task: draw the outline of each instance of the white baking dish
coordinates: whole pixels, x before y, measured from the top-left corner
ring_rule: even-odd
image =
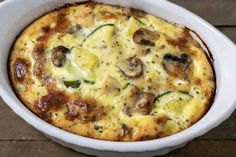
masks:
[[[65,3],[74,2],[80,2],[80,0],[7,0],[0,4],[0,51],[1,55],[0,60],[0,69],[1,73],[0,78],[0,94],[5,102],[21,117],[30,124],[53,140],[58,142],[65,146],[87,154],[101,156],[150,156],[164,154],[172,150],[182,146],[191,140],[206,133],[211,129],[215,127],[229,117],[236,107],[236,97],[235,93],[236,85],[236,47],[230,40],[208,23],[190,12],[176,5],[164,0],[98,0],[99,2],[103,2],[109,4],[117,4],[122,6],[138,8],[152,14],[156,15],[173,22],[187,26],[198,33],[206,43],[213,55],[217,81],[217,87],[216,96],[213,104],[209,111],[201,120],[191,127],[181,132],[171,136],[155,140],[139,142],[114,142],[97,140],[83,137],[70,133],[55,127],[43,121],[26,108],[17,98],[14,93],[9,82],[7,71],[7,61],[10,48],[13,43],[15,38],[20,32],[24,28],[35,19],[49,11],[61,6]]]

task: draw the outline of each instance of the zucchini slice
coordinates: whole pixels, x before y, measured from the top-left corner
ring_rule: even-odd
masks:
[[[171,93],[171,91],[166,91],[168,92],[165,92],[161,94],[159,94],[156,98],[157,101],[161,101],[159,99],[167,94]]]
[[[98,125],[94,125],[94,128],[97,132],[102,133],[103,131],[103,127]]]
[[[125,84],[125,86],[123,88],[123,90],[127,88],[130,84],[131,83],[129,83]]]
[[[76,74],[79,74],[81,78],[85,79],[86,80],[94,81],[96,77],[96,69],[99,65],[99,58],[93,53],[85,49],[76,47],[78,48],[73,48],[70,55],[71,59],[71,63],[74,70]]]
[[[93,85],[94,84],[96,83],[93,81],[88,80],[84,80],[85,83]]]
[[[85,38],[83,42],[84,42],[97,31],[102,28],[108,26],[114,26],[114,24],[106,24],[102,25],[98,27],[94,30]]]
[[[77,81],[64,81],[64,83],[67,88],[71,87],[72,88],[79,88],[81,84],[80,80],[75,80]]]
[[[178,115],[182,113],[182,112],[185,107],[186,106],[191,103],[192,97],[190,94],[181,92],[179,91],[175,91],[177,92],[167,92],[157,97],[157,100],[155,104],[155,108],[157,108],[162,109],[167,111]]]
[[[145,25],[147,25],[139,19],[135,17],[133,18],[138,21],[140,24]]]
[[[94,48],[96,48],[96,52],[94,53],[103,52],[110,49],[108,48],[112,48],[113,42],[113,38],[116,30],[115,29],[114,24],[106,24],[98,27],[87,36],[83,43],[83,47],[92,52],[94,51]]]

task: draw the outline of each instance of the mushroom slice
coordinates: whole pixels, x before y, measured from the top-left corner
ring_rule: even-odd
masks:
[[[166,125],[166,123],[170,120],[172,119],[170,118],[166,115],[162,114],[164,115],[158,115],[158,116],[154,118],[154,120],[156,124],[160,125],[164,126],[162,125]]]
[[[155,95],[151,93],[147,93],[143,92],[145,93],[139,93],[133,107],[133,112],[136,112],[146,115],[150,113],[153,107],[153,105],[155,101]]]
[[[121,84],[114,78],[111,76],[109,75],[105,77],[102,85],[102,88],[105,93],[108,93],[119,92],[122,88]]]
[[[122,123],[120,126],[121,130],[121,136],[124,137],[125,136],[128,129],[126,125]]]
[[[124,123],[120,124],[120,133],[121,137],[126,137],[131,138],[132,134],[132,128],[130,128],[124,124],[122,124]]]
[[[77,118],[83,121],[86,121],[93,122],[100,119],[101,117],[105,115],[105,111],[103,107],[98,105],[95,99],[91,98],[86,98],[88,99],[82,99],[76,100],[71,103],[68,103],[68,112],[66,113],[66,117],[67,119],[72,121],[76,119]]]
[[[164,68],[168,74],[176,77],[185,79],[191,76],[193,68],[193,62],[190,56],[186,54],[181,54],[180,56],[176,56],[168,53],[168,54],[165,55],[163,59],[162,64]]]
[[[25,60],[21,59],[17,59],[14,65],[15,75],[16,79],[19,80],[23,80],[27,72],[27,62]]]
[[[78,32],[81,28],[82,27],[78,24],[77,24],[73,26],[68,29],[68,33],[70,34],[74,34]]]
[[[135,32],[133,36],[133,40],[138,44],[149,46],[155,46],[155,41],[159,39],[160,36],[158,32],[154,31],[150,31],[150,30],[143,28],[141,28]]]
[[[141,76],[143,73],[143,67],[142,63],[140,59],[136,57],[131,57],[133,58],[123,59],[118,61],[117,65],[120,70],[124,76],[128,77],[129,78],[135,78]]]
[[[70,52],[69,51],[69,49],[63,46],[58,46],[54,48],[53,47],[51,56],[52,64],[53,62],[54,66],[59,67],[63,67],[65,65],[66,59],[66,53]]]

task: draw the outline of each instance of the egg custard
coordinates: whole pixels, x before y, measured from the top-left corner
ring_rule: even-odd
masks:
[[[102,140],[121,141],[138,141],[155,139],[171,135],[188,128],[200,119],[208,110],[213,100],[216,86],[214,73],[210,61],[202,48],[192,36],[189,29],[168,22],[162,19],[138,10],[90,2],[68,5],[47,14],[35,21],[22,32],[14,44],[11,50],[8,63],[10,80],[18,97],[26,107],[44,120],[62,129],[83,136]]]

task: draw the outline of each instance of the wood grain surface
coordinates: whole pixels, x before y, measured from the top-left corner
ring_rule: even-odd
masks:
[[[5,104],[0,97],[0,157],[32,157],[30,156],[39,157],[89,157],[86,155],[82,154],[61,146],[51,141],[33,128],[20,118]],[[172,152],[165,156],[170,157],[185,157],[189,156],[194,157],[202,156],[207,157],[236,157],[236,110],[228,120],[227,120],[218,127],[212,130],[205,135],[194,140],[181,149]],[[188,9],[202,17],[214,25],[236,43],[236,0],[169,0]]]

